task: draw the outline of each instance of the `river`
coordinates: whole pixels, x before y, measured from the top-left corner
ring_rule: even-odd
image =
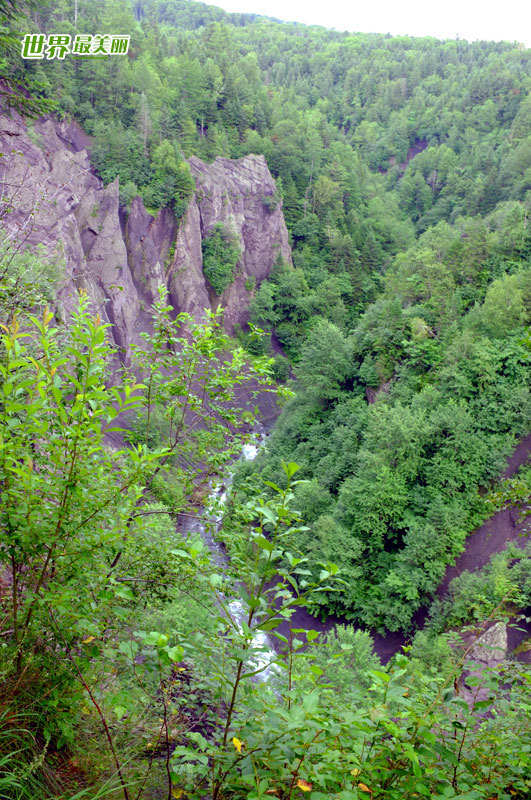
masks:
[[[524,527],[515,508],[507,508],[498,512],[467,537],[465,548],[454,564],[447,567],[445,575],[436,593],[438,597],[444,597],[451,581],[464,570],[474,571],[483,567],[494,553],[499,552],[511,541],[523,546],[526,540],[520,535]],[[186,531],[199,533],[211,552],[214,562],[222,569],[229,563],[224,547],[215,537],[215,527],[219,525],[223,512],[223,506],[231,480],[229,475],[224,482],[212,487],[207,505],[210,509],[210,523],[198,518],[186,524]],[[324,622],[313,616],[304,607],[296,607],[291,618],[291,626],[298,629],[315,630],[324,633],[331,631],[336,625],[353,623],[345,618],[329,616]],[[410,641],[410,636],[401,632],[388,631],[383,634],[371,632],[374,643],[374,649],[383,664],[387,663],[394,654]],[[521,441],[509,459],[502,478],[510,478],[531,454],[531,433]],[[268,657],[267,652],[280,651],[280,642],[275,638],[261,632],[256,639],[257,649],[263,653],[255,657],[257,662],[266,663]],[[266,436],[266,429],[259,427],[256,432],[254,439],[242,446],[241,460],[254,460]],[[419,630],[424,626],[428,611],[427,607],[418,610],[413,617],[414,629]],[[241,603],[234,601],[231,608],[237,618],[243,619],[246,613]],[[289,625],[287,621],[275,629],[286,637],[289,633]],[[517,635],[513,633],[511,638],[513,649],[527,634]]]

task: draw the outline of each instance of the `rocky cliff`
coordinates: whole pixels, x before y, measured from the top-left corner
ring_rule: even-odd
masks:
[[[173,305],[196,316],[205,307],[212,307],[219,304],[202,271],[201,240],[209,235],[219,223],[236,234],[240,244],[241,258],[236,270],[236,277],[219,299],[225,310],[225,326],[229,332],[244,319],[252,288],[268,276],[278,256],[290,264],[291,257],[287,234],[280,203],[275,206],[275,185],[263,156],[250,155],[236,161],[219,157],[209,166],[193,156],[189,161],[197,189],[177,236],[174,259],[169,271],[168,282]]]
[[[146,212],[140,197],[134,199],[127,217],[119,205],[119,189],[117,180],[105,188],[91,166],[87,150],[90,141],[76,123],[46,119],[28,125],[18,115],[0,116],[0,188],[4,213],[2,223],[7,232],[15,235],[23,247],[42,245],[47,255],[60,263],[63,278],[59,291],[60,303],[67,309],[73,305],[76,288],[85,288],[100,314],[112,324],[112,334],[126,359],[129,346],[148,325],[147,311],[161,282],[168,287],[170,300],[176,312],[186,311],[199,318],[206,308],[225,307],[224,326],[231,334],[236,323],[243,324],[252,292],[270,272],[278,256],[291,263],[287,232],[280,203],[275,202],[275,185],[263,157],[250,155],[236,161],[219,157],[210,166],[193,157],[189,163],[198,188],[179,227],[167,209],[161,210],[155,218]],[[238,237],[241,254],[233,281],[220,298],[216,297],[202,270],[202,240],[220,223]]]

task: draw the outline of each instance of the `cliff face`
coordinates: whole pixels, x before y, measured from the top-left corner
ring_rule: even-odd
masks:
[[[269,210],[273,206],[276,187],[263,156],[250,155],[236,161],[219,157],[209,166],[193,156],[189,161],[197,189],[177,236],[174,259],[170,269],[168,283],[173,305],[197,316],[203,308],[216,305],[217,301],[202,272],[201,240],[209,235],[218,223],[235,233],[239,239],[242,256],[237,266],[235,280],[225,291],[220,300],[225,310],[225,328],[231,333],[235,324],[243,322],[250,298],[253,284],[257,285],[269,275],[278,255],[286,262],[292,263],[287,232],[280,204]]]
[[[189,163],[198,188],[179,227],[167,209],[160,210],[156,218],[147,213],[140,197],[134,199],[126,220],[119,207],[119,189],[117,180],[105,188],[92,169],[86,148],[90,141],[75,123],[41,120],[29,127],[16,114],[0,117],[0,184],[2,205],[11,209],[1,220],[6,231],[14,233],[24,248],[42,245],[48,255],[60,263],[64,276],[58,296],[65,309],[72,307],[76,288],[85,288],[102,317],[112,323],[112,335],[124,354],[148,324],[147,309],[156,295],[160,282],[169,288],[170,301],[176,312],[187,311],[199,319],[206,308],[214,308],[220,303],[225,308],[224,325],[231,334],[236,323],[244,324],[251,291],[268,275],[278,256],[291,263],[290,248],[280,203],[274,207],[275,186],[263,156],[248,156],[236,161],[219,158],[210,166],[193,157]],[[218,299],[202,272],[201,241],[220,222],[239,237],[241,255],[233,282]]]

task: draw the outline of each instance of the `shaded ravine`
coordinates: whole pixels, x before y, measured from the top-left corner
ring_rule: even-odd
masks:
[[[215,537],[221,527],[227,494],[233,481],[230,470],[224,481],[211,484],[208,500],[203,506],[201,517],[197,518],[181,516],[179,522],[181,532],[198,534],[209,550],[213,561],[220,571],[225,571],[229,565],[229,560],[224,544]],[[258,680],[268,680],[276,672],[276,666],[272,662],[278,657],[272,639],[265,631],[257,630],[252,639],[248,664],[262,668]],[[255,459],[266,437],[266,427],[262,423],[255,430],[252,439],[243,445],[238,461],[251,461]],[[242,624],[247,622],[248,610],[240,599],[234,599],[229,602],[230,616],[241,630]]]

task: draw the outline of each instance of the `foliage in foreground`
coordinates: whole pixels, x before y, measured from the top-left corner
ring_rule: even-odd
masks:
[[[90,313],[88,299],[83,295],[67,329],[53,326],[53,313],[46,309],[42,316],[13,317],[3,328],[0,356],[2,383],[0,403],[0,479],[2,487],[1,542],[2,704],[25,710],[39,706],[41,752],[58,751],[74,740],[84,702],[92,706],[100,720],[121,784],[125,783],[107,717],[112,712],[118,719],[128,712],[123,699],[128,695],[115,674],[130,671],[151,700],[154,679],[141,680],[140,673],[157,674],[183,654],[165,635],[137,629],[138,610],[167,597],[178,578],[180,590],[185,592],[191,579],[186,551],[177,552],[166,507],[148,506],[150,486],[177,455],[195,465],[187,470],[178,510],[185,510],[198,477],[197,465],[202,458],[204,476],[215,472],[238,446],[240,425],[253,419],[252,409],[242,410],[233,401],[234,388],[252,378],[267,382],[236,349],[222,361],[218,354],[228,347],[215,315],[200,326],[185,314],[173,319],[163,297],[154,310],[154,337],[148,341],[149,356],[138,348],[137,379],[125,376],[121,387],[108,386],[111,349],[106,341],[105,325]],[[111,450],[106,435],[121,432],[119,417],[145,409],[148,429],[152,406],[165,403],[169,434],[163,446],[151,452],[145,445]],[[127,665],[128,636],[143,645],[142,662]],[[220,440],[225,443],[222,455],[217,450]]]
[[[149,504],[149,486],[177,452],[212,454],[212,469],[220,465],[206,433],[242,417],[230,400],[236,383],[247,378],[249,367],[237,352],[223,362],[216,356],[224,342],[214,320],[199,326],[187,318],[172,321],[162,300],[156,309],[150,359],[138,353],[147,370],[142,385],[127,379],[120,387],[106,388],[106,367],[111,353],[105,341],[105,326],[91,316],[84,297],[67,332],[53,327],[51,313],[10,322],[2,337],[1,459],[2,501],[2,717],[0,721],[0,786],[6,799],[65,797],[76,791],[58,780],[59,765],[88,734],[98,742],[100,769],[80,793],[93,798],[117,789],[125,800],[155,797],[290,798],[305,793],[316,800],[334,794],[345,800],[366,796],[397,799],[417,794],[438,798],[524,797],[528,790],[529,674],[515,666],[477,677],[477,694],[471,710],[459,695],[458,680],[468,653],[457,658],[449,674],[437,675],[399,654],[387,670],[377,668],[365,635],[345,630],[323,644],[314,630],[302,637],[289,621],[294,609],[342,586],[335,564],[323,563],[316,581],[293,548],[304,529],[292,508],[298,486],[295,463],[283,464],[284,486],[270,485],[272,497],[254,496],[239,511],[243,558],[234,561],[225,576],[210,559],[197,535],[175,541],[166,506]],[[145,409],[147,438],[154,402],[167,408],[171,438],[165,447],[153,450],[144,445],[112,451],[105,446],[104,434],[119,426],[117,416],[133,408]],[[165,627],[153,630],[142,624],[154,619],[158,612]],[[199,611],[195,620],[180,611],[186,602]],[[188,336],[179,335],[180,324],[190,325]]]

